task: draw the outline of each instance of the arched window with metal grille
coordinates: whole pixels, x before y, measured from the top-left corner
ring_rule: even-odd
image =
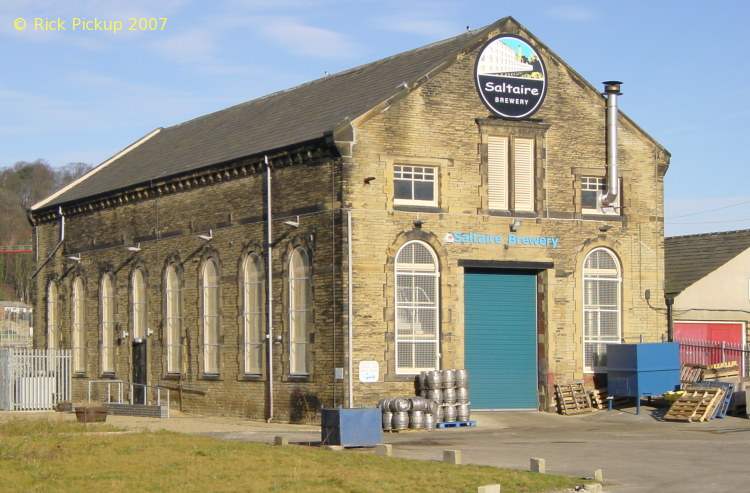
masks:
[[[621,343],[621,270],[618,260],[613,252],[606,248],[596,248],[589,253],[584,261],[583,274],[583,320],[584,332],[583,336],[584,364],[584,372],[599,372],[606,371],[606,343]]]
[[[395,268],[395,303],[396,321],[395,325],[396,361],[396,372],[402,374],[411,374],[438,368],[439,348],[439,313],[440,309],[439,296],[439,268],[436,254],[429,245],[421,241],[411,241],[402,246],[396,257]]]

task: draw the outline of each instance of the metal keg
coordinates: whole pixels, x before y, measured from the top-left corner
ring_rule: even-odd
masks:
[[[458,404],[456,407],[456,417],[457,421],[469,421],[470,417],[470,408],[469,404]]]
[[[444,422],[444,409],[442,406],[438,406],[438,409],[436,413],[435,412],[436,420],[439,423]]]
[[[409,412],[394,412],[392,418],[392,430],[406,430],[409,425]]]
[[[455,422],[457,417],[456,410],[456,405],[443,405],[444,415],[444,422]]]
[[[420,390],[424,390],[428,389],[427,377],[428,371],[421,371],[419,377],[419,382]]]
[[[468,388],[464,387],[458,387],[455,389],[456,397],[456,402],[459,404],[467,404],[469,401],[469,393]]]
[[[425,415],[423,411],[418,411],[414,410],[409,413],[409,427],[413,429],[424,429],[425,425]]]
[[[398,397],[400,398],[395,398],[391,399],[390,404],[390,410],[395,413],[400,412],[407,412],[410,408],[411,402],[408,398],[402,398]]]
[[[430,399],[426,399],[425,407],[425,411],[427,414],[431,414],[436,415],[438,411],[439,407],[439,404],[435,401]]]
[[[455,404],[457,398],[456,389],[452,387],[451,388],[447,388],[443,389],[442,394],[443,392],[443,403],[446,404]]]
[[[392,399],[390,398],[383,398],[379,400],[378,406],[383,412],[388,411],[390,411],[390,403]]]
[[[393,413],[389,411],[386,411],[382,413],[382,429],[385,430],[391,430],[392,428],[392,423]]]
[[[412,397],[409,399],[411,402],[410,411],[426,411],[427,405],[427,399],[420,397]]]
[[[433,389],[442,389],[442,383],[441,372],[438,370],[435,370],[427,372],[427,387],[432,390]]]
[[[430,389],[428,392],[428,399],[432,400],[438,403],[438,404],[442,404],[443,400],[443,391],[440,389]]]
[[[431,414],[425,413],[424,415],[425,425],[425,429],[430,430],[434,430],[436,427],[437,420],[437,416],[435,414]]]
[[[442,388],[444,389],[455,388],[455,370],[450,369],[448,370],[442,370],[441,374],[442,380]]]
[[[424,398],[427,399],[428,397],[428,389],[424,388],[425,389],[421,389],[419,393],[419,396]]]
[[[463,387],[468,388],[468,371],[465,369],[456,369],[455,372],[455,387]]]

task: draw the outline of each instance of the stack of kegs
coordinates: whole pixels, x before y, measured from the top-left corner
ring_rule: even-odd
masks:
[[[420,374],[420,395],[436,402],[440,407],[436,414],[439,422],[445,422],[468,421],[470,417],[470,407],[468,385],[468,373],[466,369],[425,371]]]
[[[396,398],[387,398],[381,399],[378,405],[382,412],[382,424],[384,430],[401,431],[408,428],[415,429],[424,429],[431,430],[435,428],[437,421],[437,413],[440,408],[437,403],[428,399],[421,397],[398,397]]]

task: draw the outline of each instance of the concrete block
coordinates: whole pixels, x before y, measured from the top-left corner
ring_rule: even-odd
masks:
[[[283,446],[288,445],[288,438],[285,436],[275,436],[274,439],[274,444],[276,445]]]
[[[491,484],[493,485],[488,485],[480,486],[477,491],[477,493],[501,493],[501,485],[499,484]]]
[[[594,472],[594,480],[600,483],[604,482],[603,478],[603,474],[601,469],[596,469]]]
[[[345,448],[343,446],[339,445],[323,445],[322,448],[323,450],[338,451],[343,451]]]
[[[546,473],[546,468],[545,459],[541,458],[530,458],[530,472],[542,473],[542,474]]]
[[[601,493],[603,492],[602,485],[598,483],[592,483],[584,485],[584,490],[590,492],[597,493]]]
[[[384,456],[388,457],[392,456],[392,445],[390,444],[378,444],[375,448],[375,454],[379,456]]]
[[[455,464],[461,464],[461,451],[459,450],[443,449],[443,462]]]

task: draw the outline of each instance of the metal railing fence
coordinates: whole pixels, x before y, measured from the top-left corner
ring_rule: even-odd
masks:
[[[750,364],[750,349],[744,344],[724,342],[686,339],[679,339],[675,340],[680,344],[680,362],[682,365],[687,364],[706,366],[713,364],[720,363],[737,362],[739,366],[739,375],[743,377],[749,376]]]

